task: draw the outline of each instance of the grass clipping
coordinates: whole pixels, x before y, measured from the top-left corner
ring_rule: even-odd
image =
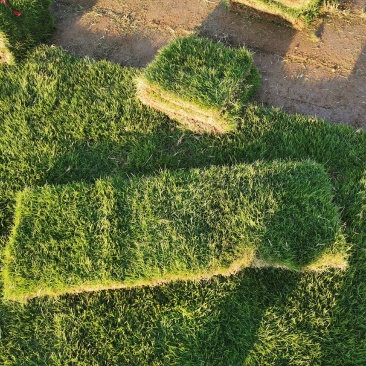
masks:
[[[54,23],[53,18],[50,13],[51,0],[13,0],[8,2],[12,6],[6,6],[0,2],[0,63],[12,64],[15,61],[22,59],[30,49],[47,39],[51,33],[54,27]],[[11,8],[18,10],[21,14],[19,17],[13,14]]]
[[[139,99],[145,104],[166,114],[195,132],[204,132],[223,133],[233,130],[236,126],[236,118],[251,96],[256,90],[260,82],[259,72],[253,65],[252,57],[249,51],[245,49],[233,49],[197,36],[192,36],[185,38],[178,38],[160,51],[154,61],[149,64],[137,81],[137,91]]]
[[[49,186],[21,191],[17,196],[14,228],[5,252],[4,275],[4,294],[7,299],[22,301],[41,295],[50,295],[145,285],[154,285],[174,280],[196,280],[220,274],[229,275],[245,267],[275,266],[296,270],[321,270],[331,267],[345,268],[346,264],[346,244],[340,229],[340,219],[337,209],[332,203],[331,185],[322,166],[312,162],[296,163],[275,163],[269,164],[239,165],[231,167],[215,167],[175,172],[164,171],[155,176],[139,178],[98,180],[94,185],[81,183],[62,186]]]
[[[269,14],[274,19],[284,22],[289,25],[298,30],[301,30],[318,16],[322,2],[318,0],[230,0],[230,5],[234,10],[239,11],[247,9],[253,9],[257,11]]]

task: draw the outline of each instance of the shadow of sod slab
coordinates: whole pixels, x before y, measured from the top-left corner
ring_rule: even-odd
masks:
[[[345,268],[347,264],[347,250],[337,207],[332,202],[332,187],[322,166],[311,161],[244,164],[232,166],[215,166],[205,169],[194,169],[183,171],[164,171],[152,176],[124,179],[118,177],[98,180],[95,184],[78,183],[61,186],[47,186],[23,190],[17,194],[14,227],[5,251],[4,276],[4,294],[6,299],[22,301],[41,295],[55,296],[67,293],[160,284],[176,280],[198,280],[218,275],[230,275],[245,267],[260,267],[273,266],[296,271],[305,270],[324,270],[328,268]]]

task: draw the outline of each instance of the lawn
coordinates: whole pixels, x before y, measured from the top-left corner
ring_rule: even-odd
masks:
[[[6,247],[13,225],[17,191],[42,192],[55,186],[93,187],[97,182],[117,176],[124,181],[140,182],[160,174],[189,174],[193,169],[214,170],[243,164],[302,163],[312,161],[321,167],[330,191],[349,250],[347,270],[333,269],[323,272],[286,270],[281,268],[246,268],[230,276],[215,276],[210,279],[173,281],[159,286],[90,292],[57,297],[39,297],[22,304],[2,299],[0,305],[0,362],[5,365],[200,365],[363,365],[366,361],[366,287],[365,266],[366,200],[366,134],[348,126],[334,125],[308,117],[286,114],[279,110],[252,105],[243,110],[238,130],[223,135],[199,134],[183,128],[163,114],[141,104],[137,98],[134,81],[140,74],[139,70],[121,67],[105,61],[98,62],[73,57],[55,47],[40,46],[24,63],[0,68],[0,220],[2,247]]]

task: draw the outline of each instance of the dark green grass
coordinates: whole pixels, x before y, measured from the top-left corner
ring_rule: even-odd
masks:
[[[243,122],[238,132],[219,136],[197,135],[189,131],[179,129],[163,115],[144,107],[135,99],[133,81],[138,72],[104,62],[74,59],[55,48],[41,47],[22,67],[16,66],[0,71],[0,206],[2,241],[5,246],[13,219],[15,192],[27,187],[82,182],[93,182],[98,178],[118,174],[122,177],[150,175],[162,169],[176,170],[261,161],[270,162],[277,160],[299,161],[310,159],[324,166],[333,185],[334,204],[339,208],[347,242],[351,247],[348,270],[342,272],[334,270],[323,273],[298,273],[275,269],[246,269],[234,276],[198,282],[175,282],[158,287],[82,294],[63,297],[57,300],[44,298],[32,300],[26,305],[2,301],[0,305],[0,364],[9,365],[192,365],[364,365],[366,361],[366,195],[366,141],[365,134],[347,126],[333,125],[314,119],[286,114],[281,111],[252,106],[242,115]]]
[[[12,7],[21,12],[21,16],[17,17],[11,12],[10,8],[0,4],[0,39],[3,39],[3,48],[0,43],[0,54],[9,61],[12,59],[19,60],[23,58],[29,50],[48,38],[52,31],[54,26],[54,22],[49,9],[51,4],[51,0],[12,0],[8,2]]]
[[[267,266],[273,263],[297,270],[316,265],[322,255],[328,255],[328,259],[323,260],[322,266],[345,266],[346,250],[337,210],[331,202],[333,198],[328,178],[322,166],[310,163],[281,163],[212,167],[206,170],[196,169],[185,172],[163,172],[154,177],[124,180],[116,179],[100,180],[94,185],[77,184],[65,186],[47,186],[33,190],[28,189],[18,194],[15,212],[15,225],[9,244],[6,249],[4,287],[5,296],[10,299],[23,301],[29,298],[46,294],[57,295],[65,293],[122,286],[146,285],[180,279],[195,279],[236,272],[241,268],[255,265],[254,258],[264,261]]]
[[[183,38],[176,38],[172,43],[160,50],[154,61],[149,64],[143,73],[142,78],[144,82],[160,89],[173,99],[181,100],[183,104],[190,103],[199,109],[216,111],[230,120],[241,112],[244,106],[260,85],[260,77],[258,71],[253,65],[251,53],[246,48],[233,49],[206,39],[194,36]],[[191,117],[194,118],[194,110]]]

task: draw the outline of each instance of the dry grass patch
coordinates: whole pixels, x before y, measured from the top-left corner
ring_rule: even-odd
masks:
[[[3,33],[0,33],[0,64],[12,64],[13,62],[13,58],[12,54],[9,50],[7,39]]]

